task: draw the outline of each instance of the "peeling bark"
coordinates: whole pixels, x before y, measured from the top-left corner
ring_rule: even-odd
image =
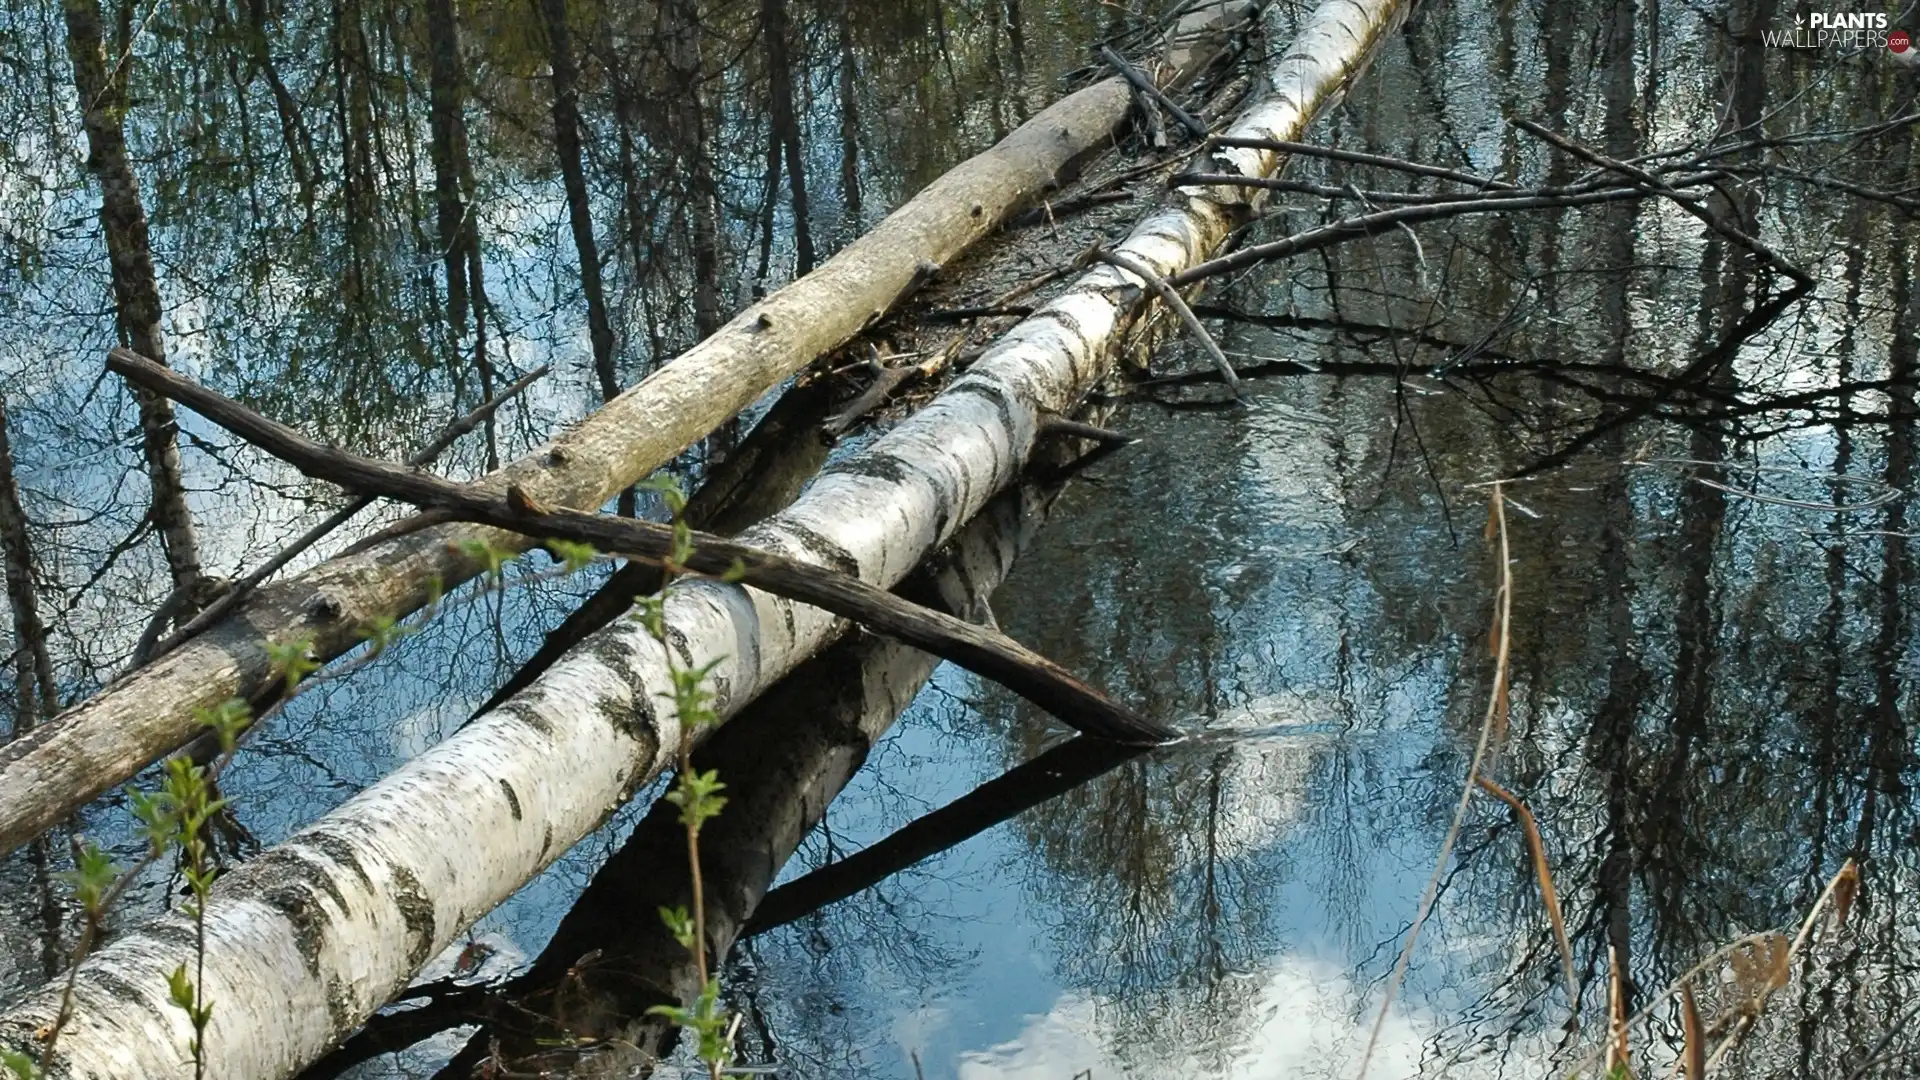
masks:
[[[681,733],[678,718],[659,704],[671,684],[665,649],[636,624],[625,620],[595,635],[526,690],[219,883],[206,912],[205,989],[217,1006],[207,1040],[214,1077],[284,1077],[316,1058],[406,985],[414,970],[599,824],[642,784],[668,766]],[[1067,411],[1110,367],[1124,336],[1145,312],[1150,296],[1125,272],[1105,264],[1089,272],[991,347],[944,395],[866,450],[831,469],[792,507],[742,536],[752,545],[891,585],[977,513],[1026,461],[1044,414]],[[192,950],[187,920],[174,915],[116,941],[83,965],[61,1057],[72,1077],[184,1076],[185,1019],[167,1000],[165,975]],[[706,579],[677,588],[665,606],[669,641],[680,665],[713,665],[714,708],[727,717],[847,629],[844,622],[814,607]],[[1295,139],[1360,66],[1405,10],[1394,0],[1326,0],[1270,72],[1274,86],[1232,125],[1234,135]],[[1139,224],[1119,249],[1166,277],[1202,260],[1251,214],[1255,189],[1231,188],[1186,193]],[[0,1041],[24,1048],[59,1005],[49,990],[0,1017]],[[1269,150],[1229,149],[1214,154],[1213,170],[1265,175],[1281,164]],[[1123,112],[1128,94],[1118,80],[1107,89]]]

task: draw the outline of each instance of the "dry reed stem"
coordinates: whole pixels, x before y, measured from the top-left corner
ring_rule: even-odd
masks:
[[[1686,1080],[1704,1080],[1706,1073],[1706,1042],[1707,1038],[1690,984],[1683,984],[1681,990],[1682,1021],[1685,1042],[1684,1059]]]
[[[1757,1021],[1772,993],[1785,985],[1794,963],[1809,941],[1827,906],[1832,903],[1841,923],[1859,889],[1860,877],[1856,862],[1850,858],[1829,882],[1807,914],[1791,944],[1779,955],[1776,966],[1737,1021],[1733,1029],[1721,1042],[1705,1065],[1705,1072],[1709,1073],[1728,1056]]]
[[[1493,636],[1496,665],[1493,691],[1481,726],[1476,746],[1451,822],[1426,885],[1416,917],[1410,927],[1371,1030],[1356,1078],[1363,1080],[1398,989],[1404,978],[1421,929],[1436,902],[1439,885],[1460,833],[1475,784],[1475,780],[1487,760],[1497,716],[1503,721],[1510,652],[1511,563],[1502,487],[1497,481],[1491,487],[1487,538],[1497,539],[1498,563],[1498,584],[1494,605]]]
[[[1524,831],[1545,906],[1560,954],[1574,1023],[1578,1021],[1580,996],[1569,938],[1565,926],[1562,908],[1554,886],[1543,840],[1533,815],[1523,802],[1496,782],[1484,776],[1475,776],[1475,780],[1481,788],[1504,803],[1514,812]]]
[[[1631,1020],[1626,1013],[1625,968],[1617,946],[1609,944],[1609,1037],[1606,1044],[1605,1070],[1609,1080],[1616,1077],[1631,1078],[1629,1035],[1628,1029]]]
[[[1648,1019],[1656,1007],[1671,998],[1684,996],[1699,977],[1744,949],[1752,950],[1765,945],[1770,956],[1778,955],[1778,967],[1789,969],[1810,938],[1819,918],[1829,903],[1833,904],[1838,921],[1842,922],[1860,888],[1860,873],[1854,860],[1850,859],[1830,881],[1802,921],[1797,936],[1780,951],[1774,943],[1786,941],[1784,934],[1771,930],[1744,935],[1716,949],[1648,999],[1649,1003],[1624,1020],[1628,1027]],[[1708,1074],[1730,1052],[1735,1041],[1745,1031],[1742,1026],[1722,1041],[1705,1065]],[[1576,1076],[1594,1062],[1600,1051],[1594,1050],[1574,1062],[1568,1072]],[[1685,1061],[1677,1061],[1670,1075],[1678,1075]],[[1610,1039],[1606,1050],[1611,1056],[1613,1045]]]

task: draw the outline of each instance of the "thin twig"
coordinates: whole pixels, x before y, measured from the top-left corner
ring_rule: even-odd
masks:
[[[229,592],[202,611],[152,651],[147,663],[171,651],[227,613],[274,573],[377,500],[363,495],[333,513],[286,546],[260,567],[235,584]],[[550,366],[542,365],[516,381],[473,410],[449,424],[428,444],[405,461],[409,467],[423,467],[430,464],[457,440],[549,372]]]
[[[1646,198],[1647,193],[1636,187],[1625,186],[1557,195],[1494,194],[1481,198],[1398,207],[1343,219],[1278,240],[1244,247],[1232,253],[1199,264],[1169,278],[1169,284],[1179,288],[1217,275],[1244,269],[1263,262],[1317,250],[1398,227],[1404,223],[1416,223],[1475,213],[1503,213],[1521,210],[1575,207]],[[1681,179],[1680,184],[1705,182],[1715,174],[1697,174]]]
[[[1810,288],[1816,283],[1810,275],[1778,254],[1757,238],[1728,223],[1701,203],[1683,196],[1670,184],[1638,167],[1606,156],[1525,118],[1516,118],[1515,124],[1523,130],[1590,164],[1632,178],[1652,191],[1664,196],[1716,232],[1751,252],[1800,285]]]
[[[1460,833],[1477,778],[1487,760],[1497,719],[1504,719],[1511,642],[1510,625],[1512,590],[1511,559],[1501,483],[1491,486],[1489,528],[1497,541],[1498,566],[1494,618],[1495,669],[1493,686],[1474,751],[1449,829],[1446,833],[1418,909],[1389,980],[1358,1070],[1358,1080],[1363,1080],[1399,987],[1403,981],[1422,927],[1435,905],[1442,877]]]
[[[1036,439],[1054,436],[1068,436],[1089,439],[1106,445],[1123,446],[1136,442],[1138,438],[1095,425],[1053,415],[1046,415],[1042,419],[1036,434]]]
[[[1173,101],[1150,79],[1137,68],[1107,46],[1102,44],[1098,50],[1103,60],[1125,78],[1134,88],[1154,101],[1196,138],[1205,139],[1208,134],[1207,126]]]
[[[1308,156],[1364,165],[1449,180],[1488,190],[1516,190],[1517,185],[1448,168],[1372,154],[1291,141],[1227,136],[1216,136],[1208,141],[1213,146],[1259,149],[1300,156]]]
[[[1245,402],[1239,380],[1229,360],[1175,288],[1151,268],[1130,256],[1103,248],[1095,257],[1139,278],[1175,312],[1190,332],[1194,334],[1210,357],[1223,380],[1236,398]]]

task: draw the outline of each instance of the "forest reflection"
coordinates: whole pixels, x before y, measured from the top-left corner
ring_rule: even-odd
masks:
[[[1141,440],[1074,476],[989,606],[1011,635],[1198,738],[1142,757],[1071,759],[1035,789],[974,785],[1071,751],[1047,718],[988,684],[866,641],[836,648],[710,748],[731,780],[782,809],[736,818],[733,968],[750,1059],[790,1076],[1347,1075],[1464,776],[1490,680],[1483,481],[1514,477],[1512,718],[1498,778],[1538,814],[1571,931],[1587,1043],[1598,1038],[1612,964],[1624,962],[1629,1007],[1654,1006],[1655,1043],[1634,1048],[1648,1072],[1669,1064],[1682,1038],[1659,989],[1739,934],[1797,923],[1844,860],[1860,860],[1865,887],[1847,928],[1777,995],[1736,1059],[1740,1076],[1899,1075],[1915,1044],[1915,857],[1911,513],[1915,439],[1914,77],[1897,66],[1767,49],[1757,33],[1793,16],[1771,1],[1428,3],[1319,131],[1329,145],[1565,183],[1584,167],[1513,128],[1527,118],[1623,159],[1714,142],[1733,176],[1716,203],[1818,280],[1805,294],[1691,218],[1653,202],[1460,220],[1377,236],[1225,281],[1199,307],[1254,388],[1250,410],[1227,402],[1197,351],[1163,349],[1152,377],[1114,390],[1106,423]],[[514,378],[548,361],[558,370],[446,463],[464,476],[514,456],[835,250],[955,161],[1008,131],[1089,64],[1089,43],[1134,29],[1125,6],[1015,0],[798,0],[281,5],[179,2],[104,11],[107,55],[126,61],[130,150],[141,179],[175,364],[320,438],[395,457]],[[15,467],[35,523],[60,696],[76,700],[112,677],[171,584],[148,518],[132,402],[96,382],[114,320],[59,4],[8,0],[0,12],[0,374]],[[556,1025],[631,1023],[634,984],[662,979],[661,943],[620,922],[670,886],[621,869],[673,863],[650,793],[479,928],[507,991],[451,987],[314,1074],[381,1076],[471,1063],[489,1032],[532,1060]],[[573,580],[467,604],[358,679],[311,694],[253,743],[227,782],[239,823],[270,844],[459,725],[598,581]],[[1375,1068],[1378,1075],[1547,1076],[1571,1008],[1518,826],[1492,801],[1475,805]],[[183,417],[182,441],[208,568],[250,565],[331,505],[330,493]],[[37,984],[60,967],[45,851],[0,867],[0,989]],[[831,809],[786,786],[774,732],[853,773]],[[1338,213],[1295,197],[1258,228],[1282,236]],[[1380,187],[1362,168],[1302,159],[1291,177]],[[750,436],[726,429],[676,467],[694,477]],[[911,824],[948,805],[994,811],[928,838]],[[131,842],[124,814],[108,800],[75,826]],[[890,690],[873,716],[832,695],[880,679]],[[1316,409],[1331,425],[1302,425],[1276,406]],[[168,902],[159,878],[136,901]]]

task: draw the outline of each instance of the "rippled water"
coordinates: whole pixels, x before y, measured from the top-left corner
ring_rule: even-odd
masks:
[[[730,962],[745,1060],[794,1077],[1352,1076],[1452,815],[1493,685],[1488,481],[1505,477],[1512,578],[1511,711],[1490,772],[1536,815],[1571,937],[1585,1047],[1601,1039],[1611,965],[1623,963],[1633,1005],[1655,1005],[1656,1034],[1635,1033],[1636,1074],[1667,1068],[1681,1039],[1662,986],[1740,934],[1796,925],[1846,858],[1861,861],[1865,887],[1844,932],[1818,940],[1744,1041],[1733,1075],[1904,1075],[1917,928],[1903,889],[1914,877],[1911,558],[1904,494],[1912,482],[1916,305],[1910,215],[1776,175],[1744,199],[1764,238],[1820,279],[1812,296],[1725,350],[1731,360],[1690,389],[1670,381],[1720,345],[1753,304],[1755,266],[1667,203],[1473,219],[1386,234],[1238,278],[1206,295],[1221,342],[1253,376],[1247,408],[1226,407],[1218,387],[1163,385],[1126,393],[1103,422],[1139,439],[1070,482],[990,607],[1003,630],[1192,736],[1132,759],[841,901],[750,939]],[[1455,3],[1427,5],[1315,134],[1329,144],[1540,180],[1579,172],[1509,124],[1527,117],[1623,155],[1685,145],[1737,117],[1763,117],[1768,135],[1856,128],[1914,111],[1915,78],[1881,56],[1770,50],[1721,27],[1790,23],[1772,4]],[[1521,830],[1498,802],[1476,798],[1376,1050],[1370,1075],[1566,1076],[1569,1000]],[[242,823],[269,845],[455,728],[587,588],[576,581],[464,604],[377,665],[299,701],[241,756],[225,784]],[[1086,9],[949,4],[947,56],[926,47],[929,12],[855,43],[875,83],[860,85],[868,219],[1043,98],[1100,27]],[[185,272],[248,252],[246,236],[191,239],[194,205],[162,191],[156,216],[172,252],[190,363],[338,439],[384,450],[424,402],[451,401],[462,381],[437,353],[401,363],[367,327],[339,330],[340,356],[280,361],[315,313],[226,314],[220,288]],[[867,845],[1063,740],[1067,732],[1000,689],[941,666],[780,877],[784,882]],[[84,294],[86,260],[69,251],[68,278],[17,283],[2,330],[24,482],[43,505],[99,506],[124,526],[138,513],[88,391],[103,324],[75,303],[35,326],[36,305]],[[590,406],[594,392],[553,192],[527,148],[498,133],[483,145],[514,362],[561,356],[563,369],[500,435],[508,449]],[[645,808],[652,791],[476,929],[502,971],[536,954]],[[190,450],[217,562],[249,562],[301,519],[304,484],[266,493],[241,483],[214,452]],[[1891,191],[1919,185],[1905,127],[1890,136],[1818,139],[1765,160]],[[76,607],[65,671],[83,685],[124,648],[100,613],[158,590],[151,561],[117,573]],[[831,13],[809,9],[809,159],[827,206],[837,165]],[[649,319],[684,314],[684,281],[634,279],[622,323],[637,344]],[[34,982],[32,905],[6,898],[9,982]],[[743,185],[729,225],[744,296],[758,215]],[[1303,160],[1290,175],[1380,188],[1400,178]],[[1273,235],[1321,221],[1325,199],[1285,195]],[[108,541],[87,540],[53,574],[72,591]],[[1156,373],[1206,368],[1205,356],[1177,343],[1155,357]],[[109,804],[82,815],[90,832],[126,836],[125,812]],[[1026,32],[1019,83],[1000,27],[1010,11]],[[368,1077],[436,1064],[419,1052],[361,1067]],[[14,5],[7,24],[22,41],[47,13]],[[888,82],[883,46],[920,42]],[[330,407],[379,383],[365,414]],[[791,218],[780,219],[774,261],[790,259]],[[325,280],[333,264],[318,258],[291,271]]]

